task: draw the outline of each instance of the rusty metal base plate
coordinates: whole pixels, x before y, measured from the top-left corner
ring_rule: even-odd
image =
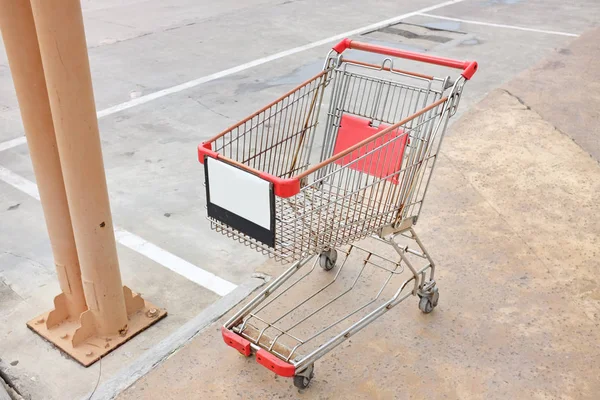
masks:
[[[45,326],[50,312],[47,312],[26,323],[28,327],[77,361],[85,367],[89,366],[104,356],[163,318],[167,315],[166,310],[158,308],[149,302],[145,301],[144,307],[128,316],[128,331],[122,334],[111,336],[91,336],[78,346],[74,347],[71,341],[75,332],[80,326],[79,320],[65,321],[49,329]]]

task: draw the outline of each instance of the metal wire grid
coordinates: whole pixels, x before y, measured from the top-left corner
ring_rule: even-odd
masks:
[[[212,228],[280,260],[298,259],[327,248],[347,244],[375,232],[383,226],[419,216],[443,132],[449,116],[444,102],[404,125],[394,128],[392,134],[367,151],[360,148],[338,162],[328,164],[311,175],[298,195],[288,199],[276,198],[276,248],[268,247],[216,220],[211,220]],[[229,133],[218,139],[217,152],[257,169],[288,178],[293,171],[305,170],[308,166],[318,118],[318,113],[326,85],[331,88],[330,104],[323,139],[321,161],[331,156],[342,116],[347,113],[370,119],[372,124],[393,124],[440,100],[448,81],[436,78],[432,80],[397,73],[404,81],[416,80],[419,85],[359,74],[344,64],[336,69],[329,68],[286,96],[232,128]],[[380,178],[368,174],[370,167],[390,157],[395,141],[401,140],[406,134],[409,139],[400,168]],[[289,114],[294,116],[291,123],[284,122]],[[438,89],[431,88],[436,82]],[[399,184],[392,182],[394,176]]]
[[[401,140],[403,135],[408,135],[410,131],[406,131],[348,163],[332,164],[328,167],[329,173],[309,184],[301,190],[300,194],[289,199],[278,199],[278,228],[280,251],[284,257],[300,258],[303,253],[313,253],[328,248],[350,243],[355,240],[372,234],[383,226],[412,217],[409,213],[413,208],[416,191],[411,189],[412,182],[405,177],[424,177],[423,172],[418,171],[423,165],[422,160],[417,160],[398,171],[394,170],[388,175],[381,178],[368,175],[368,164],[359,169],[351,168],[355,165],[377,163],[379,158],[385,158],[393,147],[394,142]],[[369,156],[376,154],[368,163],[363,161]],[[401,184],[395,184],[392,180],[395,175]],[[420,126],[426,126],[429,120],[424,120]],[[435,119],[437,115],[432,115],[429,119]],[[412,207],[401,207],[404,203]]]
[[[370,120],[373,126],[378,126],[382,123],[392,125],[440,99],[446,81],[436,78],[432,80],[399,73],[379,71],[363,66],[354,65],[350,62],[344,62],[339,68],[333,71],[332,96],[325,129],[324,141],[320,160],[325,160],[333,155],[334,146],[341,119],[344,113],[360,116]],[[364,74],[365,68],[372,70],[371,74],[378,74],[384,77],[379,77]],[[390,79],[391,75],[396,81]]]
[[[304,267],[307,271],[300,271],[295,279],[289,279],[289,283],[270,294],[270,298],[247,315],[234,329],[240,335],[286,361],[300,362],[302,358],[321,345],[323,335],[333,336],[365,315],[382,303],[388,301],[392,293],[402,289],[413,279],[402,275],[405,269],[403,263],[372,252],[357,245],[351,245],[346,247],[336,269],[326,273],[317,267],[318,259]],[[307,285],[314,288],[301,302],[293,302],[295,287],[306,291]],[[410,249],[412,255],[426,260],[424,255],[418,251]],[[312,279],[311,283],[305,282]],[[405,252],[409,251],[407,246]]]
[[[334,168],[330,168],[330,173],[302,188],[299,194],[289,199],[276,197],[276,247],[272,249],[252,239],[217,221],[213,221],[213,228],[274,256],[278,259],[299,259],[306,253],[315,253],[322,249],[343,245],[367,236],[383,226],[414,216],[413,212],[418,211],[424,195],[423,179],[430,171],[434,155],[415,162],[383,178],[376,178],[362,171],[350,167],[378,151],[381,157],[386,157],[385,151],[393,147],[394,141],[402,139],[402,135],[374,148],[370,151],[350,162],[342,165],[334,164]],[[405,176],[419,176],[419,190],[414,190],[410,193],[410,183]],[[415,128],[427,126],[430,120],[435,120],[439,115],[434,114]],[[406,199],[404,209],[400,210],[397,202],[403,195]],[[400,184],[394,184],[390,179],[397,175]],[[405,131],[403,135],[407,135],[412,131]]]
[[[261,171],[280,177],[290,177],[304,170],[308,166],[318,120],[323,95],[326,87],[331,78],[330,72],[332,67],[323,71],[291,92],[226,131],[215,141],[213,150],[222,155]]]

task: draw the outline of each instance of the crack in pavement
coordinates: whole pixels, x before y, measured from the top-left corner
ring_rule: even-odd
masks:
[[[206,109],[211,112],[215,114],[223,117],[227,119],[231,119],[231,117],[214,110],[201,102],[201,101],[191,96],[186,96],[190,99],[194,101],[198,104]]]
[[[525,103],[525,101],[505,88],[498,88],[502,91],[510,96],[516,100],[528,110],[534,113],[542,120],[552,127],[552,128],[572,141],[586,154],[600,165],[600,160],[596,159],[593,155],[584,148],[571,136],[560,129],[555,125],[545,118],[538,112],[530,106]]]

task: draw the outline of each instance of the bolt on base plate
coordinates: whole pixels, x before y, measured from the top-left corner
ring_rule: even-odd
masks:
[[[127,329],[116,335],[107,336],[92,335],[74,347],[72,341],[76,331],[82,327],[80,319],[66,320],[50,328],[46,327],[49,315],[52,311],[47,312],[27,322],[29,328],[53,344],[84,366],[88,367],[107,354],[126,342],[134,336],[143,331],[163,318],[167,315],[167,311],[158,307],[147,301],[142,300],[144,303],[142,307],[128,315]]]

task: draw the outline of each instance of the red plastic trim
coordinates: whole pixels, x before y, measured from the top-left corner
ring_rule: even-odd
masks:
[[[206,156],[216,159],[221,159],[249,172],[257,175],[267,181],[273,183],[275,195],[282,198],[288,198],[300,193],[300,178],[287,178],[287,179],[276,177],[267,173],[255,170],[244,165],[220,156],[217,152],[212,151],[211,142],[205,142],[198,146],[198,158],[200,163],[204,164],[205,155]]]
[[[463,72],[462,75],[465,79],[470,80],[471,78],[477,70],[478,68],[478,63],[474,61],[472,62],[471,62]]]
[[[266,173],[260,173],[259,176],[264,179],[274,184],[274,192],[276,196],[283,198],[288,198],[294,196],[300,192],[300,180],[296,178],[288,178],[290,179],[279,178]]]
[[[287,377],[293,377],[295,374],[295,368],[293,365],[281,360],[275,356],[264,349],[259,349],[256,354],[256,358],[257,362],[275,373],[280,376]]]
[[[345,38],[333,47],[332,49],[338,53],[341,53],[350,47],[351,40],[349,38]]]
[[[213,158],[218,159],[218,153],[212,151],[212,146],[211,142],[204,142],[198,146],[198,159],[200,163],[204,164],[204,160],[205,156],[209,156]]]
[[[225,343],[231,347],[237,350],[242,354],[246,356],[251,356],[251,351],[250,342],[242,337],[233,332],[229,330],[223,326],[221,329],[222,335]]]
[[[336,52],[341,53],[347,49],[353,49],[412,60],[463,70],[462,76],[469,80],[477,70],[477,63],[473,61],[463,61],[440,57],[433,56],[387,47],[354,41],[346,38],[333,47]]]

